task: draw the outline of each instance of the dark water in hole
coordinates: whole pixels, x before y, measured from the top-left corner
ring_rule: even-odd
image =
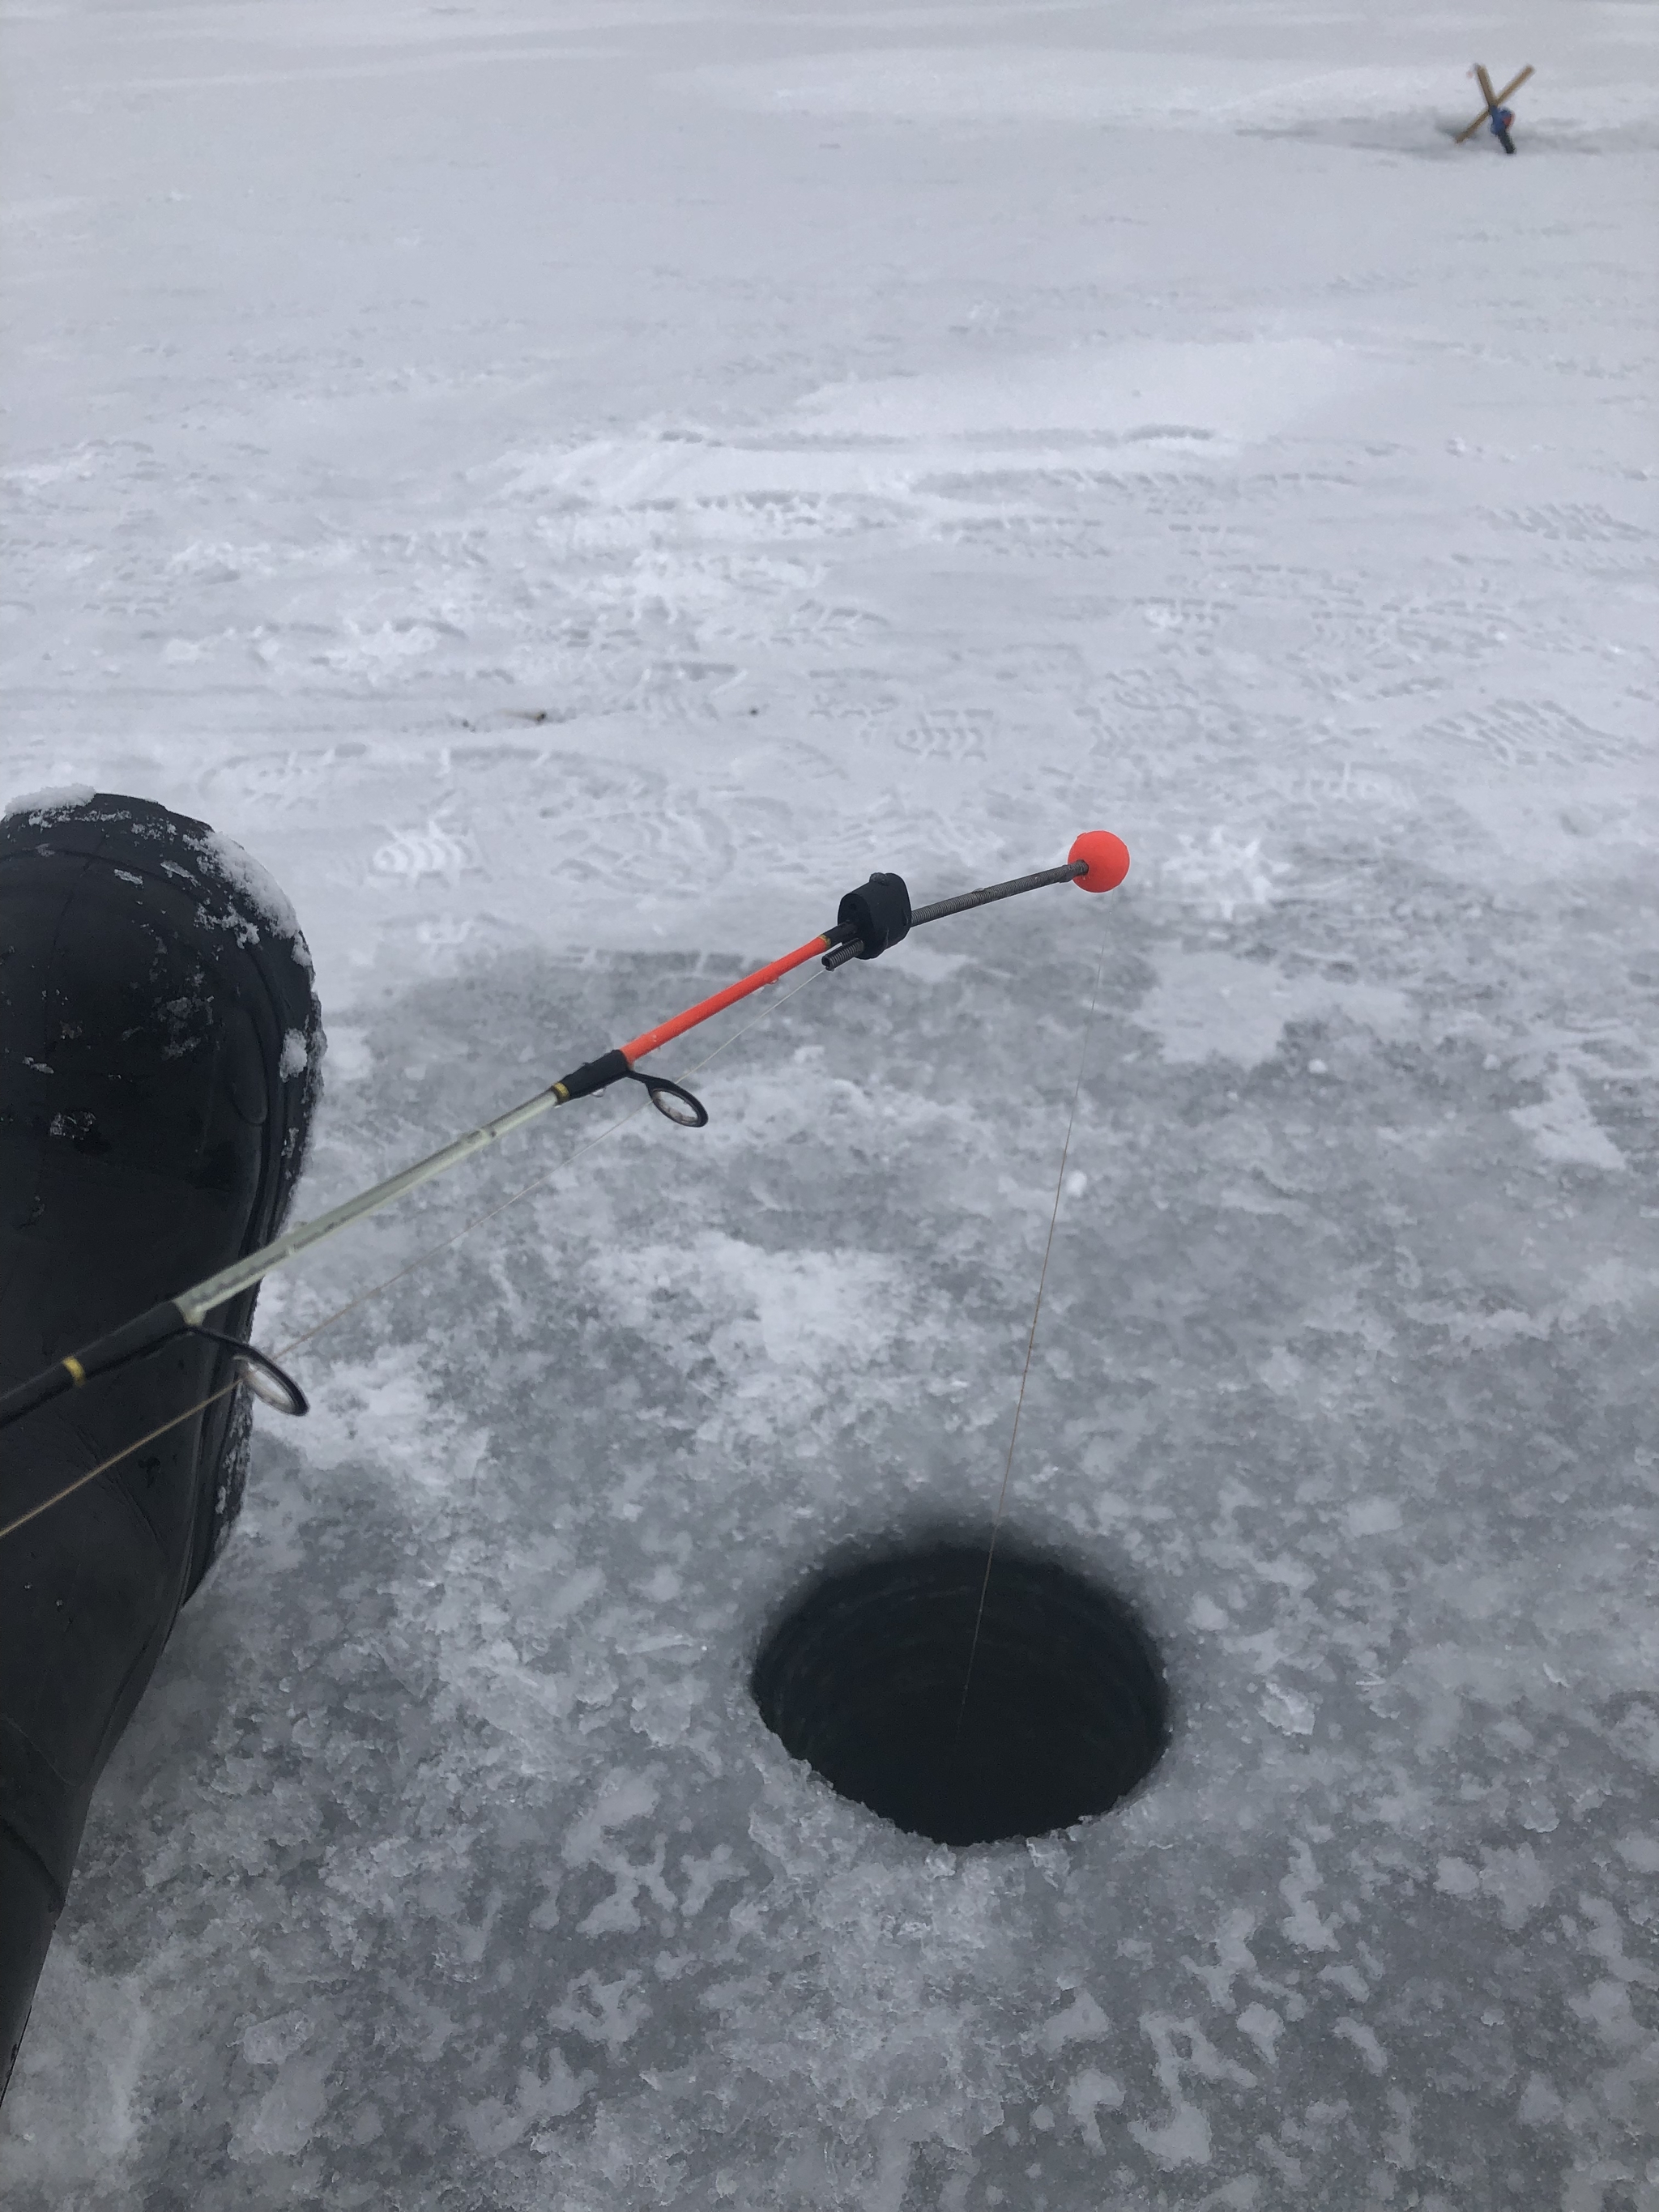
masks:
[[[794,1756],[807,1759],[834,1788],[904,1829],[951,1845],[1040,1834],[1110,1808],[1148,1775],[1168,1741],[1168,1693],[1157,1650],[1129,1607],[1109,1590],[1054,1561],[1023,1552],[1004,1540],[997,1549],[960,1736],[957,1728],[986,1557],[985,1545],[957,1540],[920,1545],[828,1574],[772,1629],[757,1660],[751,1686],[763,1717]]]

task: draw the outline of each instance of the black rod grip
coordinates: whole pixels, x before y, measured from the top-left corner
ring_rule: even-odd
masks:
[[[35,1407],[148,1352],[185,1330],[187,1324],[177,1304],[170,1300],[161,1303],[0,1395],[0,1429],[5,1428]]]
[[[76,1387],[72,1371],[61,1361],[0,1395],[0,1429],[5,1428],[39,1406]]]
[[[561,1103],[565,1103],[598,1092],[631,1073],[630,1065],[622,1050],[617,1048],[580,1066],[551,1087],[562,1095]]]

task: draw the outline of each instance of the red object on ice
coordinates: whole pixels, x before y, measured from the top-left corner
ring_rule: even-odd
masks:
[[[1067,856],[1069,864],[1085,863],[1088,874],[1076,878],[1077,888],[1092,894],[1113,890],[1123,881],[1130,867],[1130,854],[1125,842],[1113,833],[1098,830],[1080,834],[1073,843]]]

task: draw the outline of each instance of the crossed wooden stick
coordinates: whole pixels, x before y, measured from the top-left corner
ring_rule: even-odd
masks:
[[[1490,118],[1496,122],[1504,104],[1534,73],[1534,65],[1528,65],[1499,93],[1494,94],[1490,77],[1484,65],[1476,64],[1474,72],[1486,102],[1486,108],[1458,137],[1455,143],[1462,143],[1471,137]],[[1498,131],[1506,152],[1514,152],[1505,128]]]

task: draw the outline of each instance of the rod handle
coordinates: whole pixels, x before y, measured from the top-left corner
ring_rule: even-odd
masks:
[[[176,1303],[163,1302],[0,1395],[0,1430],[9,1426],[33,1409],[148,1352],[183,1332],[188,1324]]]

